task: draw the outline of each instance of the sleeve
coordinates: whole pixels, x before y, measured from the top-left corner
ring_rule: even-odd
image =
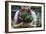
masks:
[[[30,26],[36,27],[36,22],[37,24],[36,20],[37,22],[37,16],[35,12],[33,11],[31,11],[33,20],[31,24],[30,22]]]
[[[14,22],[17,23],[18,19],[18,16],[19,12],[18,10],[15,14],[14,18]]]
[[[32,16],[34,21],[37,21],[37,16],[35,12],[33,10],[32,12]]]

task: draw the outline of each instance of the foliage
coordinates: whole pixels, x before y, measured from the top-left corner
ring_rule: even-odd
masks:
[[[29,15],[29,12],[28,14],[25,10],[21,15],[21,17],[23,20],[23,21],[27,23],[27,22],[31,22],[33,18],[31,17],[33,16]]]

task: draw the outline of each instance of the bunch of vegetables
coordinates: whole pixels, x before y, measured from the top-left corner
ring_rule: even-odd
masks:
[[[23,22],[28,23],[26,22],[31,22],[33,19],[31,15],[29,15],[29,12],[28,14],[25,10],[21,15],[21,17],[23,21]]]

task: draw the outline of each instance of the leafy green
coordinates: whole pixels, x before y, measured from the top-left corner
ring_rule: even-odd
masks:
[[[28,14],[30,13],[27,13],[26,11],[21,14],[21,18],[22,18],[24,22],[31,22],[33,18],[32,17],[32,16]]]

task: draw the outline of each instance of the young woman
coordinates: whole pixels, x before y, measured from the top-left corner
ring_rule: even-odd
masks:
[[[14,18],[14,22],[13,27],[18,28],[16,27],[20,28],[18,27],[25,27],[23,26],[28,27],[36,27],[36,23],[37,19],[36,13],[33,11],[32,11],[31,7],[26,6],[28,7],[25,6],[22,6],[20,7],[22,8],[17,11],[16,12]],[[33,19],[32,22],[28,23],[23,23],[21,17],[20,18],[21,14],[25,11],[26,11],[30,14],[28,15],[31,15]]]

